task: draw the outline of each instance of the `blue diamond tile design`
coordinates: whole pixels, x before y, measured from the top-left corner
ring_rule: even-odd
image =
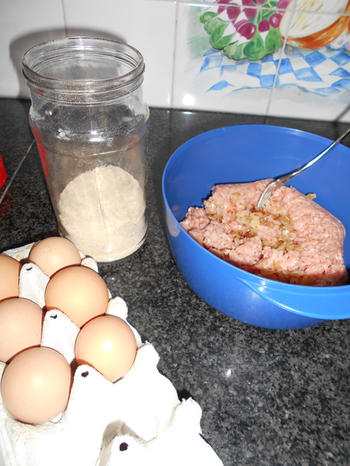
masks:
[[[294,70],[295,75],[298,80],[307,81],[322,81],[321,77],[315,72],[313,68],[300,68],[302,69]]]
[[[200,69],[200,71],[211,69],[215,68],[220,66],[222,62],[222,57],[217,55],[213,55],[211,56],[207,56],[204,60]]]
[[[233,72],[237,70],[238,69],[237,65],[224,65],[222,66],[221,67],[220,74],[222,75],[223,73],[227,71],[228,72]]]
[[[275,76],[276,75],[271,74],[269,75],[264,75],[260,76],[260,84],[262,88],[272,88]]]
[[[345,69],[341,67],[338,68],[329,74],[331,76],[348,77],[350,77],[350,72]]]
[[[218,50],[211,48],[210,48],[206,51],[205,51],[203,55],[206,56],[214,54],[217,54],[218,52]]]
[[[316,88],[315,87],[314,92],[320,95],[327,96],[336,95],[334,94],[339,94],[339,89],[338,89],[335,87],[329,87],[325,88]]]
[[[228,87],[232,87],[232,85],[228,82],[225,80],[221,80],[209,88],[208,91],[218,91],[224,89]]]
[[[262,65],[259,63],[251,63],[248,65],[247,74],[253,76],[258,77],[261,75]]]
[[[293,68],[291,62],[289,58],[283,58],[281,61],[279,72],[279,74],[285,74],[293,72]]]
[[[224,58],[222,52],[211,48],[203,55],[200,72],[204,73],[208,71],[212,73],[217,69],[217,78],[215,82],[211,73],[212,82],[208,83],[208,91],[220,91],[229,88],[234,92],[249,88],[260,88],[271,89],[274,85],[276,88],[294,86],[306,92],[310,92],[324,96],[350,91],[350,52],[345,47],[341,49],[333,49],[329,46],[313,51],[294,48],[287,45],[283,52],[279,51],[273,54],[266,56],[258,62],[251,62],[247,60],[237,61]],[[277,68],[282,53],[278,77],[275,82],[275,75],[271,68],[273,62]]]
[[[341,79],[332,84],[332,87],[345,89],[346,90],[350,90],[350,80],[348,79]]]
[[[318,51],[315,51],[310,53],[304,57],[305,61],[311,66],[315,66],[325,61],[326,59],[326,58],[323,54]]]
[[[342,51],[332,56],[332,60],[339,65],[342,66],[347,64],[350,63],[350,54],[344,51]]]
[[[269,54],[271,55],[266,55],[261,61],[261,63],[265,63],[272,62],[274,61],[274,57],[273,54]]]

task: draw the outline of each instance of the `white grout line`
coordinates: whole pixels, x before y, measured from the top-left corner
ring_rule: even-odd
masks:
[[[287,38],[284,38],[283,44],[280,51],[279,56],[280,54],[275,74],[272,89],[271,87],[270,91],[264,117],[266,119],[270,117],[270,111],[272,103],[276,88],[276,84],[279,76],[279,72],[282,60],[283,55],[283,51],[284,51],[286,46]]]
[[[326,16],[338,14],[338,15],[343,16],[350,17],[350,12],[343,13],[339,8],[333,10],[331,6],[329,10],[322,11],[318,11],[317,7],[313,9],[300,5],[300,0],[299,0],[294,3],[292,10],[299,13],[303,13],[309,15],[317,14]],[[226,7],[228,4],[226,0],[225,0],[213,2],[213,0],[176,0],[176,3],[181,4],[187,4],[191,6],[198,7],[208,7],[219,6],[221,5]],[[269,6],[265,6],[262,4],[251,5],[247,5],[239,4],[239,6],[245,9],[260,9],[268,11],[286,11],[288,7]],[[170,2],[174,0],[162,0]],[[311,5],[312,8],[315,5]]]
[[[170,101],[170,108],[173,108],[174,100],[174,96],[175,88],[174,90],[175,82],[175,72],[177,48],[177,34],[178,26],[179,6],[179,2],[176,0],[175,5],[175,22],[173,34],[174,45],[173,50],[172,63],[171,80]]]
[[[63,14],[64,26],[65,35],[67,38],[68,34],[67,19],[66,13],[65,2],[64,0],[63,0],[61,0],[62,14]]]
[[[296,5],[294,5],[294,7],[290,13],[290,17],[288,22],[287,25],[287,33],[286,37],[284,37],[282,46],[279,52],[279,59],[274,78],[273,85],[269,94],[268,100],[264,117],[265,122],[266,124],[266,122],[270,116],[270,112],[273,98],[275,93],[277,80],[278,80],[281,63],[282,62],[283,52],[284,52],[286,47],[290,29],[292,22],[292,20],[296,12]]]
[[[3,192],[1,196],[0,197],[0,206],[4,199],[8,190],[10,187],[13,181],[20,169],[27,156],[31,150],[34,144],[35,140],[33,139],[19,163],[17,167],[12,175]]]

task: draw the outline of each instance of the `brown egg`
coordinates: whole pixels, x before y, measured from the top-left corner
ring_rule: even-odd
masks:
[[[22,298],[9,298],[0,302],[0,360],[6,362],[17,353],[29,347],[40,345],[41,340],[43,313],[42,309],[35,303],[28,299]]]
[[[130,369],[135,359],[137,348],[136,340],[133,332],[129,326],[123,319],[110,315],[104,315],[93,319],[86,324],[80,331],[76,339],[75,346],[75,354],[78,364],[87,364],[92,366],[101,373],[109,380],[113,382],[124,376]]]
[[[3,374],[1,382],[1,393],[4,405],[12,416],[16,419],[23,422],[33,424],[39,424],[51,420],[60,413],[65,410],[68,402],[72,377],[71,369],[65,358],[57,351],[47,347],[37,347],[25,350],[14,357],[6,367]]]
[[[31,248],[28,260],[39,266],[42,271],[47,275],[51,277],[55,272],[67,266],[74,265],[79,265],[81,262],[81,258],[78,250],[74,244],[68,239],[61,237],[49,237],[38,242]]]
[[[0,254],[0,300],[10,297],[18,297],[19,293],[19,285],[20,263],[11,257],[4,254]]]
[[[49,281],[45,291],[45,301],[47,310],[57,309],[63,312],[79,327],[92,318],[105,313],[108,305],[109,298],[107,285],[99,274],[88,267],[76,265],[67,267],[57,272]]]

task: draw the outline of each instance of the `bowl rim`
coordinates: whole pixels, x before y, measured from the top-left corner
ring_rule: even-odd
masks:
[[[315,286],[295,284],[288,283],[275,280],[252,273],[238,267],[214,254],[199,243],[183,228],[170,207],[167,197],[166,186],[166,179],[169,171],[176,161],[183,153],[185,148],[193,144],[199,139],[219,132],[226,129],[230,129],[242,127],[261,127],[295,133],[316,139],[319,139],[328,142],[332,141],[328,138],[303,130],[276,125],[252,124],[238,124],[236,125],[228,125],[203,132],[189,139],[176,148],[169,158],[163,170],[162,179],[162,190],[163,200],[168,211],[180,230],[193,245],[212,257],[214,257],[225,266],[235,271],[242,276],[242,280],[252,282],[252,279],[267,282],[263,284],[272,288],[285,288],[285,291],[294,294],[293,290],[298,293],[316,295],[319,297],[323,295],[343,295],[345,293],[350,295],[350,283],[342,285],[324,286]],[[339,146],[342,146],[350,152],[349,148],[339,143]]]

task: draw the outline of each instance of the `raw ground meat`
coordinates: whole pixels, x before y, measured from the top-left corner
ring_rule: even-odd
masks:
[[[214,186],[210,197],[203,202],[204,207],[190,207],[181,225],[198,242],[216,255],[233,264],[250,272],[269,278],[289,283],[316,286],[330,286],[343,284],[348,280],[343,258],[343,249],[345,230],[341,222],[309,197],[290,187],[283,186],[276,190],[265,205],[264,210],[255,209],[258,199],[269,180],[261,180],[253,183],[223,184]]]

